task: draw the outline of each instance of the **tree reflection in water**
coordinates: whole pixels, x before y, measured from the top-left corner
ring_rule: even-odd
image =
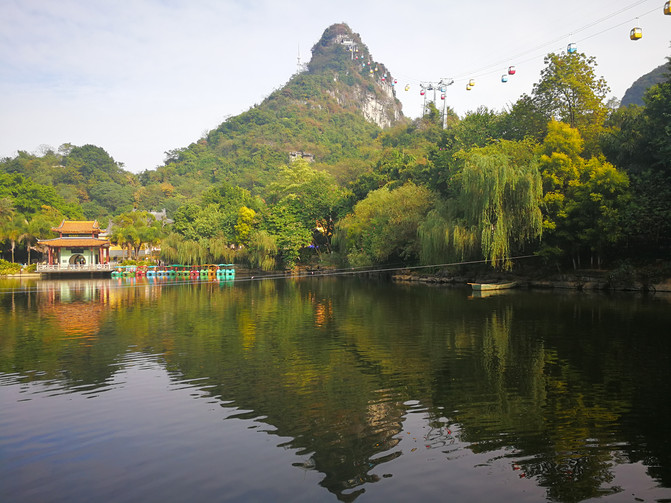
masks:
[[[36,283],[22,290],[5,287],[1,297],[0,324],[7,329],[0,339],[0,372],[18,374],[23,381],[56,380],[73,389],[103,387],[115,372],[116,364],[128,351],[159,355],[170,375],[192,382],[227,407],[237,407],[236,418],[263,418],[275,435],[291,439],[279,445],[296,450],[300,460],[293,463],[296,468],[323,473],[320,484],[345,502],[396,478],[422,449],[433,463],[449,463],[471,456],[485,460],[477,466],[507,466],[506,477],[523,478],[545,489],[547,500],[578,501],[623,490],[614,478],[615,466],[642,461],[658,485],[671,488],[670,429],[663,417],[669,418],[670,340],[663,335],[671,320],[667,303],[659,298],[592,296],[518,292],[471,300],[463,290],[326,278],[227,284],[134,279]],[[421,415],[422,433],[411,432],[410,424]],[[422,479],[422,483],[439,487],[441,480]],[[472,484],[478,484],[480,475],[474,470]]]

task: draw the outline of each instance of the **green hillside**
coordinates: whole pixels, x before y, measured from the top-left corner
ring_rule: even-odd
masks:
[[[139,200],[144,207],[176,206],[176,202],[196,197],[211,185],[225,182],[243,187],[255,193],[262,193],[264,188],[274,180],[280,167],[290,162],[290,152],[297,152],[312,160],[314,169],[330,171],[342,180],[350,179],[379,155],[381,126],[403,122],[400,103],[393,94],[392,77],[383,64],[373,61],[368,50],[359,37],[342,23],[328,28],[312,50],[313,55],[306,71],[294,75],[286,85],[275,91],[262,102],[244,113],[230,118],[199,140],[184,148],[171,152],[163,167],[140,174],[147,195]],[[363,112],[367,104],[372,102],[380,104],[384,111],[377,123]],[[165,190],[157,190],[160,185],[174,188],[170,195],[175,201],[165,201]]]
[[[638,78],[626,91],[621,101],[621,106],[626,106],[632,104],[643,106],[644,104],[643,97],[648,89],[654,85],[662,82],[668,78],[668,73],[669,71],[668,64],[663,64],[646,74]]]
[[[313,264],[365,267],[479,261],[500,270],[514,268],[517,254],[535,258],[537,266],[551,269],[617,266],[621,277],[632,279],[630,262],[654,263],[671,248],[671,141],[667,127],[671,104],[671,82],[668,75],[644,93],[644,106],[611,110],[606,104],[608,84],[595,74],[596,59],[582,53],[548,53],[537,84],[507,110],[496,111],[481,107],[460,117],[449,110],[444,122],[435,106],[429,105],[423,118],[411,121],[403,117],[389,70],[374,59],[360,37],[343,24],[330,26],[313,48],[310,64],[251,110],[228,119],[189,146],[169,152],[164,165],[136,176],[127,172],[100,147],[67,145],[37,155],[20,152],[16,158],[0,160],[0,239],[4,258],[24,257],[60,218],[112,218],[112,240],[134,255],[145,243],[160,244],[160,259],[175,263],[238,263],[267,270]],[[174,224],[163,227],[147,211],[166,208]]]
[[[115,161],[103,148],[93,145],[75,146],[65,143],[56,151],[50,149],[43,151],[41,155],[19,152],[17,156],[0,161],[0,173],[21,175],[33,183],[50,188],[67,204],[78,207],[77,213],[86,218],[106,220],[107,217],[126,211],[130,211],[135,205],[135,194],[141,185],[135,175],[123,169],[122,164]],[[55,206],[49,201],[49,206]]]

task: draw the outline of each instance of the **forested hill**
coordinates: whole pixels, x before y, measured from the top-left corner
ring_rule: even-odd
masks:
[[[238,263],[267,270],[320,261],[349,266],[437,264],[484,259],[496,268],[511,269],[516,255],[535,256],[552,268],[598,266],[607,261],[667,258],[671,243],[671,143],[667,125],[671,106],[671,74],[645,92],[644,107],[607,107],[608,85],[594,70],[597,61],[586,53],[548,53],[538,82],[508,110],[498,112],[481,107],[459,118],[450,110],[444,119],[431,103],[422,118],[411,121],[403,118],[389,69],[375,60],[359,37],[343,24],[330,26],[313,48],[311,62],[282,87],[246,112],[232,117],[189,146],[169,153],[164,166],[133,176],[98,146],[66,146],[37,155],[21,153],[15,158],[0,160],[0,240],[5,257],[26,259],[36,239],[44,239],[61,218],[113,219],[113,241],[136,253],[146,243],[160,243],[161,259],[174,263]],[[145,211],[166,208],[175,225],[159,229]],[[620,272],[631,277],[625,262]]]
[[[652,86],[666,80],[669,71],[668,64],[663,64],[646,74],[637,79],[625,93],[621,101],[621,106],[626,106],[630,104],[644,105],[643,97],[646,91]]]
[[[291,154],[310,160],[316,169],[327,169],[338,175],[347,176],[341,167],[346,165],[348,170],[368,163],[376,151],[375,140],[382,130],[403,120],[400,102],[395,97],[393,77],[383,63],[377,62],[359,36],[343,23],[328,27],[312,49],[312,58],[306,68],[294,75],[286,85],[275,91],[260,103],[244,113],[228,119],[204,137],[185,148],[169,152],[164,166],[142,173],[140,178],[148,190],[144,206],[156,206],[164,191],[155,189],[160,184],[169,184],[180,197],[191,199],[207,187],[224,181],[256,192],[273,180],[278,168],[289,163]]]

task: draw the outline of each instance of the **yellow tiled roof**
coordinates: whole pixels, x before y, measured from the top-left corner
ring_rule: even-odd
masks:
[[[71,221],[63,220],[59,226],[51,229],[53,231],[65,234],[93,234],[94,232],[99,233],[101,230],[97,221],[98,220],[90,221]]]
[[[76,237],[72,238],[58,238],[47,240],[39,240],[39,244],[43,244],[52,247],[78,247],[109,247],[110,243],[108,240],[95,238]]]

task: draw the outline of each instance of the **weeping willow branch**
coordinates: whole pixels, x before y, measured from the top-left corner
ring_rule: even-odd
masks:
[[[542,195],[541,177],[534,162],[516,164],[502,151],[495,151],[496,146],[481,149],[474,149],[466,155],[464,167],[458,178],[460,189],[456,198],[447,202],[445,206],[430,213],[420,228],[419,234],[422,247],[422,260],[426,263],[435,262],[442,258],[466,260],[478,252],[496,268],[509,269],[513,266],[510,257],[527,242],[541,237],[542,217],[540,206]]]

